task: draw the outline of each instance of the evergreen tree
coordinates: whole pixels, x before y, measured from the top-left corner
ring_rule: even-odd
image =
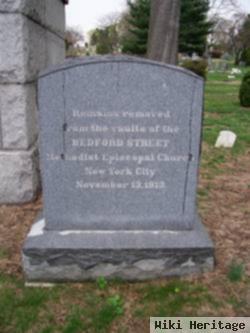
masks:
[[[140,55],[145,55],[147,52],[147,45],[149,28],[150,12],[150,0],[137,0],[134,2],[128,0],[129,14],[127,19],[130,26],[127,36],[125,36],[122,42],[123,47],[122,48],[122,52]]]
[[[206,48],[206,43],[207,35],[210,33],[213,23],[207,20],[207,15],[209,8],[209,0],[181,0],[181,13],[180,22],[179,45],[179,52],[191,54],[195,52],[200,55],[202,55]]]
[[[194,51],[200,55],[204,53],[206,46],[206,39],[212,27],[212,23],[207,20],[207,15],[209,8],[209,0],[181,0],[180,30],[179,35],[179,52],[192,54]],[[150,0],[128,0],[129,11],[128,20],[130,27],[127,35],[121,43],[123,44],[122,50],[124,53],[128,53],[140,55],[145,55],[147,52],[147,48],[150,14]]]

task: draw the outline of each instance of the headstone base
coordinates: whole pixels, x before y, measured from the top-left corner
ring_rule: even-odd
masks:
[[[81,281],[95,279],[101,276],[107,278],[120,278],[126,280],[144,280],[170,276],[178,276],[193,273],[200,273],[210,271],[214,268],[214,250],[213,245],[198,217],[193,230],[187,231],[170,231],[166,230],[156,231],[78,231],[74,230],[64,231],[47,231],[44,218],[39,217],[33,226],[27,238],[23,248],[23,266],[27,281],[52,282]]]

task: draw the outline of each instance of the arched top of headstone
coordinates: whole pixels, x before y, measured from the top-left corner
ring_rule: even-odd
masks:
[[[141,58],[133,56],[121,55],[107,55],[103,56],[92,56],[75,58],[71,58],[67,59],[64,63],[48,68],[40,73],[40,78],[60,71],[69,70],[69,69],[88,65],[108,63],[129,63],[140,64],[150,66],[157,66],[163,69],[177,71],[189,76],[196,78],[203,81],[203,78],[197,75],[193,72],[188,70],[181,67],[150,60],[145,58]]]
[[[40,134],[45,216],[49,228],[68,230],[73,228],[84,229],[130,230],[153,229],[190,229],[195,219],[195,201],[203,102],[203,80],[198,76],[182,68],[141,58],[122,56],[100,56],[69,60],[42,73],[38,82],[39,100]]]

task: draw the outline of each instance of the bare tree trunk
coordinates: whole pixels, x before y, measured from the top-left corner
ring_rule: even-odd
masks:
[[[179,21],[180,19],[180,0],[151,0],[151,11],[150,24],[148,46],[148,58],[154,60],[163,62],[171,64],[177,64],[178,50]]]

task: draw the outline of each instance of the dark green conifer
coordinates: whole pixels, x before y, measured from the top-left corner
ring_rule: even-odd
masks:
[[[200,55],[204,53],[206,46],[206,40],[213,24],[207,20],[207,16],[209,8],[209,0],[181,0],[180,32],[179,35],[179,52],[191,54],[195,52]],[[128,20],[130,27],[127,35],[122,42],[122,52],[127,53],[141,55],[146,55],[147,51],[148,34],[150,17],[150,0],[128,0],[129,11]]]

